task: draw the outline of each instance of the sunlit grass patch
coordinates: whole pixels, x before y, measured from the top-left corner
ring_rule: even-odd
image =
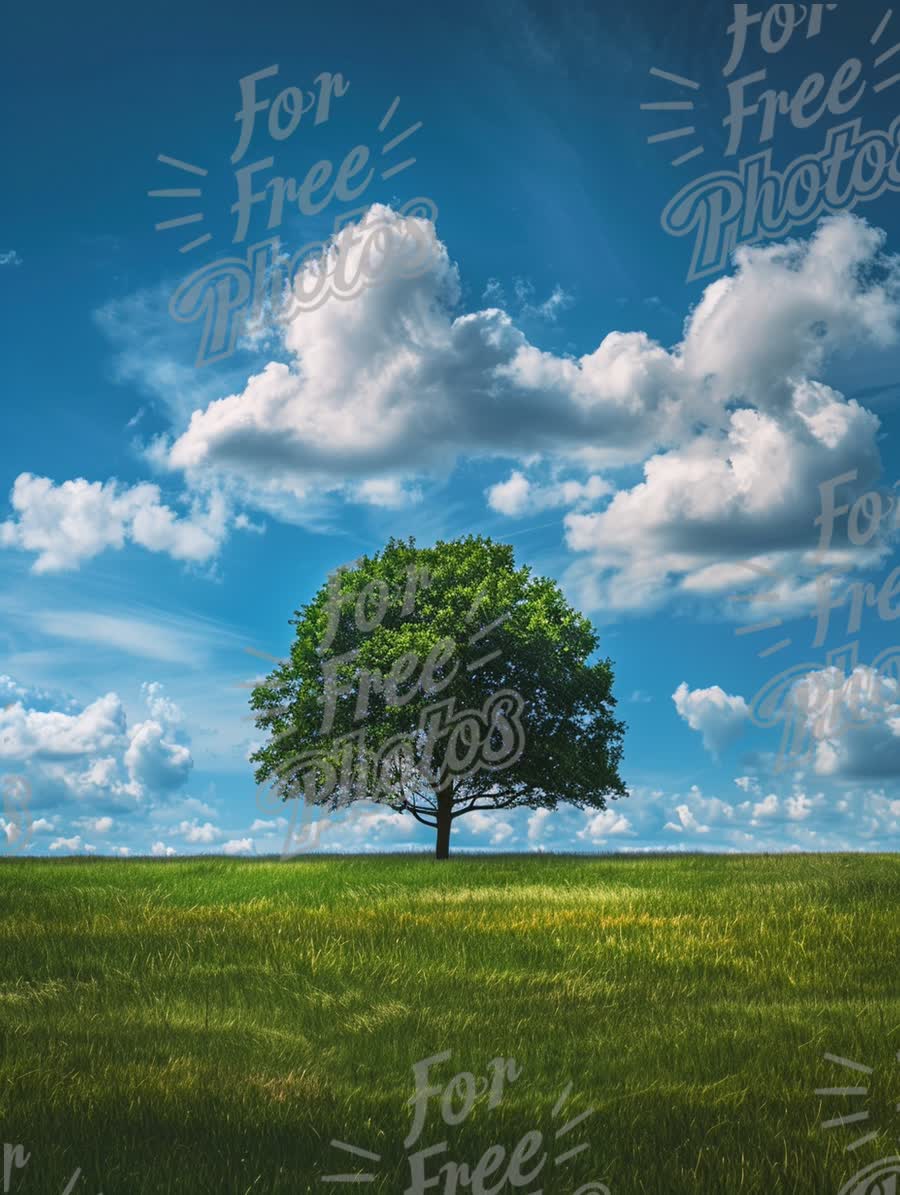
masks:
[[[891,1153],[900,1008],[896,979],[900,869],[894,856],[768,858],[465,858],[442,864],[416,857],[182,861],[12,860],[0,864],[0,1112],[5,1140],[23,1142],[34,1160],[15,1176],[14,1192],[56,1192],[79,1165],[85,1194],[196,1192],[280,1193],[322,1190],[319,1178],[335,1169],[331,1138],[357,1142],[384,1157],[372,1191],[397,1195],[408,1184],[402,1141],[409,1129],[412,1063],[449,1048],[454,1070],[482,1071],[492,1057],[515,1057],[523,1073],[499,1108],[477,1107],[450,1135],[455,1156],[472,1163],[495,1141],[511,1145],[549,1118],[560,1090],[571,1079],[580,1110],[593,1106],[588,1151],[572,1168],[572,1188],[601,1176],[613,1192],[835,1192],[868,1159]],[[835,1103],[812,1093],[837,1078],[822,1057],[829,1050],[872,1066],[867,1107],[881,1136],[858,1155],[846,1155],[847,1133],[820,1129]]]

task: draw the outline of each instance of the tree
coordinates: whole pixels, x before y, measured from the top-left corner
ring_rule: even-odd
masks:
[[[618,772],[625,726],[614,718],[613,673],[610,659],[594,659],[599,640],[589,620],[568,604],[556,583],[515,565],[512,548],[477,535],[424,548],[392,538],[382,551],[335,572],[291,621],[296,631],[289,656],[251,694],[257,724],[270,738],[252,757],[257,783],[271,782],[280,796],[334,809],[358,800],[375,800],[436,830],[436,858],[447,859],[453,821],[469,812],[518,808],[555,809],[561,800],[580,808],[606,809],[606,799],[626,795]]]

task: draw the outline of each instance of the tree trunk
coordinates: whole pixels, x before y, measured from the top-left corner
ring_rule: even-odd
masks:
[[[437,821],[436,860],[445,860],[449,858],[450,837],[452,826],[452,799],[453,793],[452,786],[448,785],[438,792],[437,815]]]

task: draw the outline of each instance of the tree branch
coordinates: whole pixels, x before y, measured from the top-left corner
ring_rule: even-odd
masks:
[[[472,811],[497,810],[512,807],[521,797],[520,793],[501,794],[490,804],[477,804],[478,796],[474,797],[465,807],[453,811],[452,817],[458,817]]]
[[[416,820],[430,829],[435,829],[437,823],[426,821],[419,810],[413,805],[407,802],[405,810],[411,813]]]

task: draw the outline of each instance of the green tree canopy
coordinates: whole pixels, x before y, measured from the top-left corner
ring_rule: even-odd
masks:
[[[619,771],[625,725],[615,719],[611,660],[594,658],[599,642],[591,622],[568,604],[556,583],[515,565],[512,547],[477,535],[425,547],[393,539],[381,551],[335,573],[291,621],[296,631],[289,656],[252,692],[251,705],[269,740],[253,756],[258,784],[271,783],[284,800],[300,798],[333,809],[359,799],[379,802],[437,830],[437,858],[447,858],[453,820],[471,811],[522,807],[555,809],[560,802],[603,810],[607,799],[626,795]]]

